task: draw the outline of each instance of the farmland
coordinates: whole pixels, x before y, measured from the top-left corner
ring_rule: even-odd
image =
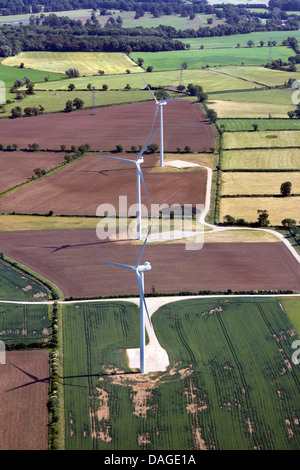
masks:
[[[295,52],[280,43],[291,35],[300,39],[299,31],[276,31],[224,36],[223,22],[212,15],[197,14],[193,20],[181,15],[159,16],[147,13],[138,21],[132,18],[135,13],[115,9],[106,16],[95,11],[103,32],[107,18],[121,15],[123,23],[115,42],[122,46],[127,27],[169,25],[170,29],[153,30],[153,37],[181,38],[180,29],[213,28],[214,37],[181,39],[190,46],[183,50],[149,53],[147,40],[134,39],[132,53],[69,52],[73,50],[101,50],[102,39],[93,35],[98,27],[87,25],[81,42],[81,27],[65,23],[75,40],[70,42],[62,27],[56,28],[67,41],[64,45],[51,27],[18,47],[17,41],[10,41],[16,55],[2,48],[7,57],[0,65],[0,80],[4,80],[10,102],[0,109],[0,159],[0,337],[12,351],[7,351],[7,364],[1,367],[0,400],[0,448],[8,449],[125,450],[299,450],[299,366],[292,362],[293,342],[299,338],[299,314],[300,271],[298,255],[276,236],[283,232],[295,247],[298,240],[280,225],[285,216],[299,223],[300,165],[299,119],[288,119],[287,112],[295,109],[291,80],[299,78],[296,72],[264,68],[270,57],[287,61]],[[199,235],[172,236],[177,222],[184,222],[174,216],[168,226],[154,225],[140,263],[148,260],[152,268],[145,276],[145,291],[155,333],[169,360],[169,366],[159,365],[159,354],[146,356],[151,372],[139,375],[128,351],[139,349],[139,288],[134,274],[102,261],[135,265],[143,242],[129,236],[127,229],[136,229],[136,214],[121,214],[119,196],[126,196],[127,207],[136,204],[136,169],[128,163],[101,158],[109,156],[136,160],[139,150],[149,139],[156,105],[145,85],[144,78],[156,94],[162,87],[175,99],[164,107],[164,146],[166,166],[160,169],[158,148],[145,150],[142,170],[153,204],[204,205],[208,215]],[[256,223],[259,209],[268,211],[271,226],[222,226],[226,215]],[[204,103],[197,102],[198,97],[176,88],[179,83],[201,85],[208,96]],[[18,87],[19,96],[10,88],[16,79],[28,76],[35,84],[32,95],[23,84]],[[280,183],[291,180],[293,196],[280,198]],[[90,21],[92,9],[70,12],[70,17]],[[66,101],[83,100],[83,109],[64,112]],[[66,69],[77,68],[80,77],[66,79]],[[26,107],[41,109],[41,114],[24,117]],[[11,119],[11,110],[20,105],[23,117]],[[43,169],[47,174],[32,179],[34,169]],[[142,202],[150,212],[148,199],[142,187]],[[104,217],[112,207],[119,218]],[[150,224],[148,217],[143,219],[143,236]],[[267,48],[268,40],[277,40],[276,47]],[[165,238],[154,239],[163,226]],[[102,50],[116,47],[109,39]],[[36,151],[28,151],[33,142],[40,148]],[[160,145],[158,131],[152,142]],[[209,110],[217,110],[216,123]],[[3,433],[14,416],[9,432]],[[255,46],[245,47],[251,38]],[[77,148],[88,143],[82,153]],[[190,227],[196,227],[195,214]],[[113,227],[110,239],[106,229]],[[137,66],[138,57],[145,61]],[[188,68],[180,70],[183,61]]]
[[[23,272],[19,271],[16,267],[11,266],[0,259],[0,275],[1,279],[0,292],[0,300],[16,300],[25,301],[23,300],[31,301],[36,300],[34,301],[44,300],[48,298],[48,293],[44,286],[43,286],[34,279],[27,276]]]
[[[300,194],[300,172],[280,172],[280,174],[269,171],[260,178],[260,174],[253,172],[249,173],[245,172],[224,172],[222,178],[222,195],[228,195],[243,194],[254,195],[261,194],[280,195],[280,188],[281,182],[290,181],[292,184],[292,192],[295,194]]]
[[[299,369],[289,361],[292,341],[297,337],[290,321],[276,300],[230,299],[222,298],[184,301],[162,307],[153,315],[153,324],[162,345],[167,351],[170,362],[168,370],[143,377],[129,372],[124,349],[137,346],[133,338],[137,336],[138,322],[136,307],[129,303],[80,304],[64,307],[64,393],[67,449],[138,449],[159,450],[208,449],[215,450],[228,449],[298,449],[298,393]]]
[[[135,60],[140,56],[144,61],[143,67],[153,66],[156,71],[177,69],[182,62],[187,62],[189,68],[199,68],[207,66],[238,65],[254,65],[258,66],[266,63],[268,58],[268,48],[248,48],[248,50],[237,48],[231,49],[215,49],[213,54],[208,50],[195,50],[176,51],[152,53],[150,52],[140,53],[131,53],[131,57]],[[273,47],[273,54],[274,60],[278,59],[287,60],[291,55],[291,50],[286,47]]]
[[[109,74],[118,73],[125,73],[127,69],[132,73],[141,73],[142,69],[129,59],[125,54],[119,53],[110,54],[102,53],[72,53],[34,52],[23,52],[15,56],[7,58],[2,61],[2,65],[12,67],[19,66],[22,61],[25,67],[41,71],[64,74],[70,68],[77,68],[79,73],[89,75],[97,74],[100,69]]]
[[[32,343],[49,342],[49,329],[50,325],[48,311],[48,306],[44,304],[36,305],[30,305],[20,304],[16,305],[1,303],[0,306],[0,326],[1,338],[6,344],[13,343],[21,343],[25,344]]]
[[[1,418],[0,435],[0,450],[48,450],[48,412],[47,408],[48,396],[49,376],[48,351],[8,351],[6,354],[6,365],[1,365],[0,398],[0,414]]]
[[[269,243],[261,242],[245,243],[204,243],[202,250],[186,250],[184,243],[150,243],[145,250],[144,259],[151,262],[152,270],[148,273],[145,285],[146,292],[151,294],[153,285],[157,293],[197,292],[207,290],[225,292],[229,289],[233,291],[242,291],[256,289],[300,290],[300,279],[298,262],[281,242]],[[133,281],[132,273],[101,263],[101,259],[128,264],[133,263],[138,257],[140,246],[137,242],[131,242],[127,239],[115,240],[101,239],[97,237],[95,229],[52,230],[15,232],[0,232],[0,243],[4,253],[41,274],[60,288],[66,297],[89,297],[138,294],[138,287]],[[267,259],[269,264],[261,263],[262,258]],[[277,266],[282,267],[278,271]]]

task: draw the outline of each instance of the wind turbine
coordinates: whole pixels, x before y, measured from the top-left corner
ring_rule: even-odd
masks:
[[[175,97],[158,101],[152,91],[148,85],[144,79],[144,81],[152,96],[155,101],[156,105],[156,106],[152,127],[152,129],[151,134],[153,131],[153,129],[156,118],[157,117],[158,109],[160,109],[160,167],[164,166],[163,154],[164,150],[163,141],[163,106],[167,104],[167,102],[177,98]]]
[[[151,199],[148,191],[146,186],[142,171],[140,166],[144,161],[142,156],[144,152],[157,132],[159,130],[155,130],[157,131],[153,134],[152,134],[150,138],[146,144],[139,153],[136,160],[126,159],[115,157],[101,155],[97,155],[97,156],[109,159],[117,160],[118,161],[134,163],[136,165],[137,173],[137,237],[140,241],[142,237],[141,214],[141,180],[142,182],[150,202],[151,204]]]
[[[147,314],[150,325],[152,327],[150,318],[145,299],[144,290],[144,272],[151,270],[151,266],[149,262],[145,262],[143,265],[139,265],[148,237],[152,227],[152,223],[146,237],[139,255],[138,260],[135,266],[127,265],[108,261],[102,260],[103,262],[120,267],[127,270],[133,271],[135,272],[139,287],[140,297],[139,308],[140,306],[140,372],[144,374],[145,372],[145,315],[144,308]]]

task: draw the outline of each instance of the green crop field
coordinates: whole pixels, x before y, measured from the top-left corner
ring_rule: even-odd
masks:
[[[31,301],[40,301],[44,300],[48,298],[48,293],[45,288],[35,281],[27,276],[16,268],[11,266],[4,262],[5,261],[0,260],[0,300]]]
[[[282,89],[283,88],[268,89],[260,88],[256,90],[249,90],[233,92],[219,93],[212,93],[209,95],[209,99],[216,100],[229,101],[245,103],[261,103],[281,105],[292,105],[292,97],[294,90],[288,88]]]
[[[0,325],[1,339],[7,343],[29,343],[44,342],[49,340],[49,331],[50,325],[47,305],[18,305],[6,303],[0,303]]]
[[[183,62],[187,62],[189,68],[201,68],[207,65],[211,66],[236,65],[265,65],[268,61],[268,48],[247,48],[247,50],[238,48],[233,49],[197,50],[171,51],[163,52],[135,52],[130,54],[135,62],[139,57],[144,60],[143,67],[153,66],[156,71],[165,70],[176,70]],[[290,49],[286,47],[273,47],[273,55],[274,59],[281,59],[286,61],[292,54]]]
[[[256,124],[259,130],[265,131],[266,130],[300,130],[300,119],[291,119],[287,118],[285,119],[245,119],[219,119],[218,124],[219,128],[224,125],[226,131],[236,132],[237,131],[253,131],[253,125]]]
[[[228,132],[225,132],[223,137],[224,141],[223,149],[227,149],[258,148],[269,148],[300,147],[300,133],[297,131],[257,131],[255,134],[255,139],[252,132],[236,132],[232,133]]]
[[[247,81],[251,81],[254,86],[263,85],[271,87],[283,85],[291,78],[297,79],[297,76],[295,76],[289,72],[277,70],[273,70],[268,68],[255,66],[223,66],[221,67],[216,67],[214,70],[224,75],[228,75],[238,77]]]
[[[25,67],[48,72],[63,73],[70,68],[74,68],[78,69],[79,73],[89,75],[97,74],[100,69],[107,73],[113,74],[120,73],[125,73],[127,69],[132,73],[139,73],[143,70],[133,62],[127,55],[122,53],[84,52],[56,52],[32,51],[30,52],[23,52],[15,56],[9,57],[3,60],[1,64],[8,66],[19,66],[22,61]]]
[[[9,88],[14,84],[15,80],[20,79],[21,81],[24,77],[28,77],[31,81],[35,83],[40,82],[44,82],[46,77],[50,81],[49,86],[52,80],[59,80],[65,77],[64,72],[63,74],[55,73],[51,73],[43,71],[24,68],[19,68],[20,63],[18,61],[18,67],[11,67],[1,64],[0,65],[0,79],[4,82],[6,87]]]
[[[235,48],[239,43],[241,48],[248,47],[247,42],[251,39],[254,43],[254,47],[260,47],[260,41],[264,41],[264,45],[266,57],[268,57],[268,41],[277,41],[277,46],[281,45],[282,41],[290,37],[296,37],[299,41],[300,37],[300,30],[293,31],[282,31],[260,32],[217,37],[193,38],[184,38],[180,39],[183,43],[188,44],[194,49],[199,49],[203,45],[206,49],[215,48],[226,48],[224,47]],[[290,49],[291,55],[293,55],[293,51]]]
[[[222,168],[225,170],[242,169],[263,170],[300,170],[299,149],[260,149],[258,150],[228,150],[223,152],[222,163]]]
[[[64,352],[64,373],[65,435],[66,449],[132,450],[139,449],[158,450],[233,449],[290,450],[299,448],[299,368],[291,362],[292,342],[298,337],[292,324],[278,300],[272,299],[239,298],[233,299],[219,298],[176,302],[162,307],[153,315],[153,324],[159,340],[168,353],[171,364],[166,372],[148,374],[144,376],[129,372],[124,349],[138,346],[138,308],[129,303],[114,302],[76,304],[64,306],[63,326]]]

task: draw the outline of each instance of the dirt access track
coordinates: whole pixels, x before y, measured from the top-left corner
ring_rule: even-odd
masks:
[[[6,119],[1,121],[0,134],[0,142],[5,145],[16,143],[20,148],[28,148],[28,144],[38,143],[41,149],[58,150],[63,143],[69,150],[71,145],[78,146],[89,142],[91,150],[102,151],[109,151],[114,150],[117,144],[121,144],[126,151],[130,151],[131,146],[145,145],[150,137],[155,108],[155,102],[150,102],[117,106],[98,109],[97,114],[93,115],[91,110],[77,111],[69,113],[61,113],[13,119]],[[199,106],[187,100],[175,100],[169,102],[164,108],[164,150],[173,152],[180,146],[183,150],[186,145],[190,146],[193,152],[198,152],[208,150],[215,145],[215,137],[213,129],[205,118]],[[159,131],[151,143],[159,143]],[[159,117],[157,117],[155,129],[159,126]]]
[[[300,266],[282,242],[232,243],[204,243],[203,249],[190,251],[185,249],[185,244],[151,244],[147,243],[141,262],[149,261],[153,269],[145,274],[145,292],[151,293],[153,285],[158,293],[198,292],[199,290],[226,291],[230,289],[237,291],[256,289],[293,290],[300,291]],[[120,241],[99,240],[96,235],[96,229],[85,229],[67,230],[54,230],[14,232],[0,232],[0,241],[1,251],[42,275],[60,287],[66,297],[88,297],[138,294],[138,287],[134,273],[102,262],[102,260],[134,265],[137,261],[141,246],[128,240]]]
[[[32,213],[45,214],[51,210],[57,215],[90,215],[95,216],[97,208],[100,204],[112,204],[119,214],[119,196],[126,196],[128,208],[136,203],[137,197],[136,167],[133,163],[110,160],[90,154],[83,159],[67,165],[48,177],[34,182],[8,195],[1,198],[1,213],[8,213],[14,212],[28,214]],[[190,171],[170,170],[166,172],[167,166],[163,173],[151,172],[155,163],[159,160],[159,156],[149,154],[144,156],[144,162],[141,166],[146,184],[153,204],[178,204],[182,205],[187,204],[204,204],[205,200],[207,173],[203,170]],[[150,215],[150,207],[147,195],[142,186],[142,202],[147,208]],[[137,154],[122,154],[121,158],[137,159]]]
[[[47,408],[49,380],[49,374],[48,353],[45,351],[10,351],[6,353],[6,364],[0,364],[0,372],[1,376],[0,385],[0,450],[48,450],[48,412]]]

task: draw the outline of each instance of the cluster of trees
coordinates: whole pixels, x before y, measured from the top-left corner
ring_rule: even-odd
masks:
[[[74,107],[76,109],[82,109],[84,106],[84,102],[83,100],[79,98],[76,98],[72,100],[67,100],[64,110],[65,112],[69,112],[73,111]]]
[[[224,216],[223,221],[224,219],[224,225],[244,226],[261,227],[266,227],[270,225],[269,217],[269,213],[265,210],[257,210],[258,217],[256,222],[246,222],[243,218],[237,219],[236,219],[230,215],[228,215]]]
[[[292,119],[292,118],[296,118],[300,119],[300,103],[295,107],[297,108],[293,111],[288,111],[287,116],[288,114],[288,117]],[[300,89],[299,92],[300,94]]]

